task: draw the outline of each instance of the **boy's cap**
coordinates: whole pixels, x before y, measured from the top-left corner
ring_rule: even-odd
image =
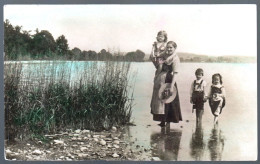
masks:
[[[203,76],[204,72],[203,74],[203,69],[199,68],[198,68],[195,73],[195,75],[202,74]]]

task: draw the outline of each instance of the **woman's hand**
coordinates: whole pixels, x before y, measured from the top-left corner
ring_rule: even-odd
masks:
[[[166,88],[163,92],[163,96],[161,97],[165,98],[169,98],[167,97],[171,96],[172,92],[171,93],[170,88]]]
[[[205,96],[203,99],[204,102],[206,102],[208,98]]]

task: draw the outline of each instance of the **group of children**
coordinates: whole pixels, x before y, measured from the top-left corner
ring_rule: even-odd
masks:
[[[210,88],[208,95],[205,90],[206,88],[206,83],[202,78],[204,74],[202,69],[198,68],[195,72],[196,78],[197,79],[193,81],[191,85],[190,94],[190,102],[193,104],[192,111],[196,110],[196,120],[197,122],[201,122],[201,118],[204,111],[204,104],[208,99],[209,101],[209,105],[211,109],[211,111],[214,116],[214,123],[218,123],[218,117],[221,113],[223,108],[225,105],[225,97],[226,97],[225,93],[225,89],[223,85],[222,84],[222,76],[218,73],[214,74],[212,77],[212,84]]]
[[[193,104],[192,111],[196,110],[196,120],[197,122],[201,122],[202,115],[204,111],[204,103],[208,100],[209,100],[209,104],[211,109],[211,111],[214,116],[214,123],[216,124],[218,121],[218,117],[221,113],[223,108],[225,105],[225,90],[222,84],[222,76],[218,73],[214,74],[212,77],[212,84],[211,86],[208,94],[207,95],[205,90],[206,86],[206,83],[202,78],[204,74],[202,69],[198,68],[195,73],[197,79],[193,81],[191,86],[190,93],[190,102]],[[156,74],[161,72],[163,63],[167,63],[167,60],[164,55],[166,50],[167,37],[167,33],[164,31],[159,31],[156,38],[158,42],[154,42],[152,52],[153,59],[156,64],[157,69]]]

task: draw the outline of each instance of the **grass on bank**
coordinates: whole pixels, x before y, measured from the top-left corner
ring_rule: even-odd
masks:
[[[129,123],[131,118],[132,110],[132,96],[130,92],[130,87],[129,80],[131,76],[129,73],[130,63],[120,62],[66,62],[50,61],[36,64],[32,63],[25,64],[19,63],[5,63],[4,67],[5,103],[5,132],[7,140],[18,136],[22,137],[33,135],[40,135],[48,133],[53,133],[67,128],[78,129],[88,129],[97,131],[105,129],[109,129],[113,126],[122,125]]]

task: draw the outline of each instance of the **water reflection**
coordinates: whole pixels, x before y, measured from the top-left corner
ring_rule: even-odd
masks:
[[[178,160],[178,154],[180,146],[180,142],[182,134],[182,132],[181,130],[165,128],[162,128],[160,133],[153,133],[151,136],[151,147],[153,147],[152,152],[152,156],[154,157],[158,157],[162,160]]]
[[[190,148],[191,150],[190,155],[196,160],[202,160],[203,158],[202,159],[204,152],[206,143],[205,142],[203,138],[204,135],[202,126],[202,122],[201,121],[197,123],[196,126],[195,132],[192,133],[192,136],[190,144]]]
[[[224,138],[223,134],[221,130],[218,126],[219,125],[215,125],[211,132],[211,133],[208,143],[208,148],[210,152],[210,159],[213,161],[218,161],[222,160],[222,155],[224,148]]]

